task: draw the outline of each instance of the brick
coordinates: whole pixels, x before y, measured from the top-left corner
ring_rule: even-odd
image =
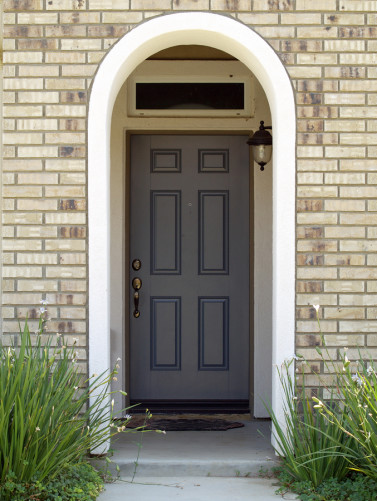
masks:
[[[64,319],[85,319],[86,317],[86,309],[81,307],[68,307],[66,308],[61,308],[60,311],[60,317]]]
[[[338,280],[334,281],[324,281],[324,291],[327,292],[351,293],[364,292],[365,287],[363,282],[357,280],[353,281],[349,280]],[[362,296],[355,296],[345,295],[340,297],[348,298],[351,302],[345,303],[340,300],[339,304],[344,305],[363,304],[361,303],[353,302],[352,303],[353,298],[364,297]]]
[[[20,226],[17,230],[17,237],[24,238],[53,238],[57,237],[57,229],[54,227],[48,226],[42,225],[44,226]]]
[[[85,38],[83,39],[61,39],[61,50],[66,51],[71,51],[92,50],[97,50],[101,49],[101,40]],[[71,60],[67,62],[72,62]]]
[[[45,249],[48,251],[85,251],[86,245],[85,240],[72,240],[64,239],[62,240],[46,240],[45,245]]]
[[[27,266],[29,267],[15,266],[3,266],[3,277],[8,278],[24,277],[27,278],[42,278],[42,267],[35,267]]]
[[[43,10],[43,0],[3,0],[3,8],[5,12],[10,11],[24,11]]]
[[[341,279],[376,279],[377,277],[377,268],[373,268],[369,267],[371,268],[363,268],[365,269],[359,268],[356,269],[352,268],[340,268],[339,271],[339,275]]]
[[[323,210],[324,205],[324,201],[322,200],[314,200],[308,199],[310,200],[305,200],[299,199],[301,200],[297,200],[297,211],[299,212],[314,211],[319,211]]]
[[[47,66],[39,65],[19,65],[18,67],[19,77],[30,77],[55,76],[59,76],[59,66],[51,65]]]
[[[27,213],[14,212],[10,213],[3,213],[3,224],[15,224],[19,225],[26,224],[42,224],[42,214],[34,213]]]
[[[270,27],[268,26],[254,26],[254,30],[262,36],[262,37],[270,39],[293,38],[295,38],[295,27],[279,26]]]
[[[366,74],[366,68],[358,66],[343,66],[339,67],[333,66],[335,67],[327,67],[324,69],[326,78],[348,78],[352,79],[365,78]]]
[[[116,24],[120,23],[129,24],[134,23],[138,23],[142,21],[143,16],[142,12],[131,12],[127,10],[117,12],[115,11],[111,12],[111,11],[108,12],[106,11],[102,13],[102,22],[111,24],[116,23]],[[250,4],[249,0],[247,0],[247,3]],[[212,3],[213,5],[213,0]]]
[[[340,170],[347,171],[377,171],[377,164],[376,160],[360,159],[362,160],[349,160],[345,159],[340,161],[339,166],[340,164]]]
[[[49,213],[45,214],[45,220],[46,224],[50,224],[65,225],[69,224],[72,225],[79,224],[77,225],[82,225],[86,224],[86,214],[82,213],[73,213],[75,212],[62,213]]]
[[[337,252],[337,241],[331,241],[323,240],[325,241],[317,240],[301,240],[297,242],[297,252]]]
[[[359,186],[351,187],[341,186],[340,189],[340,196],[343,198],[376,198],[377,194],[377,187],[373,186]]]
[[[317,321],[298,321],[296,325],[297,325],[297,332],[318,332],[318,325]],[[321,328],[322,332],[336,332],[337,328],[337,323],[333,321],[323,320],[321,323]]]
[[[341,347],[354,346],[365,346],[365,335],[341,334],[336,335],[325,335],[325,341],[327,346],[337,346]]]
[[[298,305],[311,305],[315,304],[326,305],[337,305],[337,294],[319,294],[311,293],[309,294],[297,294],[296,301]],[[318,283],[317,281],[313,283]],[[308,292],[307,290],[303,292]]]
[[[326,224],[337,224],[337,214],[331,213],[299,213],[297,216],[297,224],[311,224],[315,225]]]
[[[280,16],[282,24],[301,25],[299,26],[306,25],[316,25],[321,24],[321,14],[311,13],[300,13],[294,12],[296,13],[282,13]]]
[[[42,170],[42,162],[40,159],[32,160],[26,160],[19,159],[15,160],[7,160],[3,161],[3,171],[16,171],[20,172],[25,171],[37,171]]]
[[[37,92],[39,91],[27,92],[23,91],[18,93],[18,103],[55,103],[59,102],[59,94],[56,92]]]
[[[332,211],[347,212],[358,211],[362,212],[365,211],[365,201],[361,200],[325,200],[325,207],[326,211]]]
[[[340,105],[346,104],[351,105],[365,105],[366,99],[366,95],[362,94],[336,93],[336,94],[329,93],[324,96],[324,104],[333,105],[335,104]]]
[[[85,197],[85,187],[81,186],[45,186],[45,196],[48,197]]]
[[[41,291],[39,292],[52,291],[58,291],[58,285],[56,281],[48,280],[18,280],[18,291],[32,292]]]
[[[85,157],[86,154],[86,150],[85,146],[59,146],[58,152],[59,150],[58,156],[61,157],[67,157],[71,158],[78,157]]]
[[[300,158],[315,158],[322,157],[323,155],[323,148],[321,147],[315,146],[311,146],[307,145],[309,146],[298,146],[296,150],[297,152],[297,156]]]
[[[46,5],[46,9],[49,10],[67,10],[71,11],[72,10],[76,10],[85,9],[86,7],[86,2],[83,0],[49,0]]]
[[[12,198],[29,197],[35,197],[40,198],[42,195],[42,187],[14,186],[3,186],[3,196]]]
[[[4,133],[3,136],[4,144],[13,144],[17,145],[24,144],[42,144],[43,140],[43,135],[40,133],[32,133],[17,132],[13,133]]]
[[[77,159],[57,159],[55,160],[46,160],[46,171],[85,171],[85,160]]]
[[[6,251],[39,251],[42,249],[42,245],[40,241],[34,240],[9,239],[3,239],[3,250]]]
[[[357,320],[359,321],[346,320],[348,321],[339,321],[339,332],[364,332],[366,333],[371,332],[377,332],[377,321],[369,320],[363,321]],[[351,356],[348,355],[349,358],[354,358],[351,354]]]
[[[325,184],[350,184],[354,185],[359,184],[365,184],[366,179],[365,178],[365,174],[359,173],[325,173]],[[348,209],[351,210],[353,209]]]
[[[42,12],[44,13],[18,13],[18,23],[28,25],[34,25],[43,24],[41,25],[50,24],[58,24],[58,13],[48,13]]]
[[[323,182],[323,174],[321,173],[301,173],[297,175],[297,180],[298,184],[322,184]]]
[[[49,304],[66,305],[85,305],[86,303],[86,296],[83,294],[64,294],[60,293],[58,294],[48,294],[47,293],[46,298],[49,302]]]
[[[41,254],[43,253],[18,253],[17,256],[17,264],[32,265],[46,265],[57,264],[58,261],[57,254],[47,253]]]
[[[335,227],[325,227],[325,237],[328,238],[365,238],[365,227],[356,227],[354,226],[350,227],[339,226]]]
[[[338,27],[321,26],[317,27],[318,26],[305,26],[303,27],[297,27],[297,38],[301,39],[302,38],[306,39],[309,38],[321,39],[326,38],[326,39],[333,38],[338,38]]]
[[[59,264],[64,265],[77,265],[81,264],[82,265],[86,264],[87,260],[86,259],[86,255],[83,253],[61,253],[59,259]]]
[[[43,58],[42,52],[26,52],[16,51],[14,52],[6,52],[3,56],[5,64],[16,63],[14,64],[23,63],[41,63]]]
[[[367,256],[367,265],[370,266],[377,266],[377,256],[376,254],[372,254]]]
[[[369,133],[362,134],[362,133],[345,133],[340,135],[340,144],[357,145],[361,144],[368,145],[376,145],[377,143],[377,134]]]
[[[31,211],[38,211],[57,210],[57,200],[45,200],[41,199],[31,200],[26,199],[24,200],[21,199],[17,201],[17,209],[22,211],[22,210],[26,211],[30,210]]]
[[[62,144],[81,143],[81,144],[85,143],[86,135],[85,133],[80,133],[58,132],[54,132],[50,133],[45,133],[45,144]]]
[[[77,266],[73,267],[65,266],[55,266],[51,267],[46,267],[46,277],[49,278],[86,278],[86,268]]]
[[[336,0],[296,0],[296,10],[301,11],[299,10],[320,11],[337,11]]]
[[[311,78],[316,79],[321,77],[322,70],[321,67],[307,66],[287,66],[286,68],[289,74],[292,79]],[[313,117],[317,116],[319,115],[313,115],[315,116]],[[309,115],[305,115],[303,116],[307,116]]]
[[[11,294],[3,294],[3,304],[5,305],[9,305],[24,304],[29,305],[34,304],[38,304],[41,299],[41,295],[39,294],[33,294],[27,293],[29,294],[21,293],[15,293]]]
[[[45,88],[48,90],[62,90],[69,89],[74,90],[78,89],[83,90],[86,86],[85,80],[78,78],[56,78],[52,79],[45,79]]]
[[[76,292],[85,292],[87,289],[86,281],[80,280],[62,280],[61,283],[61,291],[64,292],[69,292],[67,291]]]
[[[45,52],[45,61],[48,63],[64,64],[65,63],[70,64],[74,64],[74,63],[78,64],[85,63],[85,54],[80,52],[75,53],[73,52]]]
[[[328,266],[365,266],[365,256],[362,254],[344,254],[336,255],[334,254],[330,255],[325,255],[324,264]]]
[[[15,78],[9,79],[11,78],[5,78],[3,82],[4,84],[4,89],[8,89],[14,90],[25,89],[29,90],[33,89],[43,89],[43,78]]]
[[[58,148],[54,146],[27,146],[23,147],[18,147],[18,155],[21,157],[30,157],[30,158],[34,157],[38,158],[45,157],[58,157]]]
[[[88,36],[97,38],[104,37],[108,38],[109,37],[119,38],[129,31],[129,27],[122,25],[106,25],[94,26],[88,26]]]
[[[338,168],[336,160],[322,159],[312,159],[308,160],[302,159],[297,160],[297,170],[300,171],[336,171]]]
[[[338,191],[337,187],[329,186],[297,186],[297,197],[310,198],[312,197],[317,198],[333,198],[338,196]]]
[[[59,122],[59,129],[62,130],[72,130],[70,131],[79,130],[85,130],[86,128],[86,121],[83,119],[60,119]]]
[[[318,279],[316,280],[324,279],[337,278],[337,270],[332,268],[319,267],[309,268],[300,268],[300,266],[297,270],[297,278],[300,279]]]
[[[324,120],[324,129],[327,131],[338,131],[347,132],[345,131],[361,132],[365,131],[365,120]]]
[[[61,227],[59,230],[59,237],[64,238],[85,238],[86,236],[86,227],[73,226],[71,227]]]
[[[17,122],[17,129],[22,131],[31,130],[41,130],[39,131],[48,130],[55,130],[58,128],[58,124],[57,120],[53,119],[18,119]]]
[[[43,26],[24,26],[16,25],[15,26],[13,22],[11,26],[4,26],[3,33],[5,38],[20,38],[18,37],[24,38],[43,37]]]
[[[324,256],[322,255],[308,254],[298,254],[297,257],[296,261],[298,266],[314,266],[323,265],[324,263]]]
[[[285,11],[292,11],[294,8],[294,4],[293,0],[254,0],[254,3],[253,7],[255,11],[266,11],[270,10]]]
[[[66,65],[62,66],[62,75],[65,76],[93,76],[97,69],[97,65],[93,65],[85,64],[84,66],[82,65]]]
[[[339,6],[340,10],[347,11],[362,11],[360,12],[372,11],[372,12],[377,10],[377,2],[374,0],[340,0]]]
[[[74,185],[81,184],[85,184],[86,180],[86,176],[85,173],[65,173],[60,175],[60,184],[76,184]]]
[[[78,105],[46,105],[46,116],[49,117],[70,117],[68,118],[86,116],[86,106]]]
[[[373,240],[344,240],[340,242],[340,250],[344,252],[376,252],[377,248],[377,241]]]
[[[361,158],[365,157],[366,153],[365,147],[339,146],[325,146],[325,153],[326,157],[333,158]]]
[[[82,211],[86,209],[86,201],[82,199],[81,200],[67,199],[66,200],[62,199],[60,200],[59,201],[59,210],[66,210],[70,211],[71,210],[75,210]]]

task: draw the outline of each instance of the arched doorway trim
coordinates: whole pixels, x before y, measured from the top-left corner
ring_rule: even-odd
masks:
[[[271,110],[274,141],[273,158],[273,329],[272,368],[273,372],[272,395],[272,407],[279,418],[283,417],[283,400],[275,367],[294,354],[294,335],[295,231],[295,106],[292,86],[288,75],[282,63],[268,43],[248,27],[230,17],[217,14],[198,12],[168,14],[154,18],[138,26],[122,38],[109,52],[99,67],[93,83],[89,107],[88,134],[89,262],[89,369],[91,374],[106,371],[110,364],[110,170],[110,135],[112,111],[117,94],[127,78],[138,65],[152,54],[175,45],[196,44],[209,46],[227,52],[242,62],[253,72],[265,91]]]

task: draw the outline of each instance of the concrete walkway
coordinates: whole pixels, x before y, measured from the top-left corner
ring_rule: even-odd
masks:
[[[278,501],[280,497],[275,494],[276,489],[275,480],[260,477],[261,471],[266,472],[278,463],[270,442],[270,423],[265,421],[244,421],[244,427],[225,431],[187,431],[169,432],[165,435],[153,433],[122,434],[113,445],[115,453],[112,459],[119,469],[121,480],[114,483],[105,485],[105,491],[99,496],[98,501],[166,501],[172,499],[191,501]],[[134,481],[130,482],[134,471],[138,449],[140,453]],[[286,494],[283,499],[296,499]],[[138,445],[142,441],[142,448]]]
[[[274,480],[258,478],[249,478],[241,477],[237,478],[215,477],[151,477],[145,479],[146,483],[136,483],[142,480],[131,483],[119,481],[113,484],[106,484],[104,492],[99,496],[98,501],[165,501],[169,500],[192,501],[278,501],[282,498],[274,493],[278,486],[274,485]],[[293,500],[297,498],[290,494],[284,494],[284,500]]]

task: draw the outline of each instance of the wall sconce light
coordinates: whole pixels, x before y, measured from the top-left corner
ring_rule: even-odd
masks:
[[[272,135],[265,129],[272,129],[272,126],[264,126],[264,121],[260,121],[260,125],[259,130],[249,137],[247,144],[251,145],[252,147],[254,161],[260,165],[260,170],[263,171],[266,164],[270,161],[272,153]]]

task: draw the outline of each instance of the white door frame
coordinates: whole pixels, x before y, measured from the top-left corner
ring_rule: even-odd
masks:
[[[295,257],[295,152],[296,124],[294,94],[289,76],[277,55],[267,42],[249,28],[231,17],[210,13],[191,12],[163,15],[142,23],[118,41],[103,60],[94,79],[89,105],[88,136],[89,298],[89,374],[105,372],[110,366],[110,137],[112,112],[115,100],[121,87],[127,78],[140,63],[156,52],[177,45],[195,44],[213,47],[230,54],[246,65],[260,82],[266,94],[271,111],[274,140],[273,151],[273,264],[272,403],[272,407],[279,419],[283,417],[284,400],[280,387],[276,367],[294,354]]]

